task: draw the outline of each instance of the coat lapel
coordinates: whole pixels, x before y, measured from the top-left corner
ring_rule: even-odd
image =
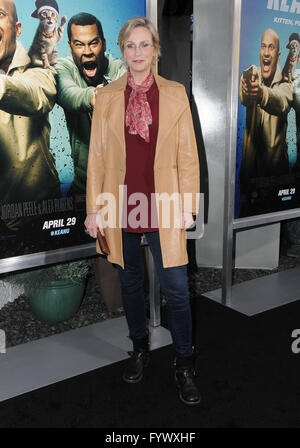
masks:
[[[173,87],[169,81],[163,78],[158,75],[154,74],[155,80],[159,90],[159,121],[155,160],[157,160],[157,158],[164,145],[164,143],[168,136],[172,131],[179,118],[187,107],[187,103],[178,98],[172,94]],[[127,83],[127,73],[116,81],[106,87],[107,91],[109,90],[115,94],[112,100],[113,106],[110,111],[110,117],[109,126],[117,137],[120,144],[125,162],[126,158],[125,137],[124,131],[125,105],[124,93]]]

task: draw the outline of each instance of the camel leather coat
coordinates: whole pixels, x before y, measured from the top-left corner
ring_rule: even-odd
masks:
[[[155,193],[169,198],[174,193],[182,199],[187,196],[190,200],[171,201],[171,219],[165,221],[162,201],[157,205],[160,241],[164,268],[183,265],[188,263],[188,259],[186,247],[186,233],[178,224],[177,218],[184,211],[197,214],[200,187],[198,154],[189,103],[184,86],[178,83],[164,79],[158,75],[154,75],[159,91],[159,124],[154,166],[154,173]],[[127,83],[127,74],[105,87],[98,89],[92,123],[87,176],[87,214],[100,212],[105,220],[110,213],[111,222],[104,230],[110,250],[109,261],[118,264],[124,268],[122,241],[122,213],[126,164],[125,129],[124,123],[125,109],[125,97],[124,93]],[[104,192],[111,198],[115,198],[115,206],[108,208],[108,203],[100,199]],[[97,241],[97,252],[101,252]]]

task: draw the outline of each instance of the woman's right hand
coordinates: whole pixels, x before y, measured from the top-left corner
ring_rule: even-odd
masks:
[[[98,212],[93,214],[88,214],[86,218],[84,223],[87,230],[90,236],[94,238],[97,238],[97,232],[99,228],[101,234],[104,236],[103,226],[101,216]]]

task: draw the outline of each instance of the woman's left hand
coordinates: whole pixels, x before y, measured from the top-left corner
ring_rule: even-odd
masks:
[[[194,221],[192,213],[188,212],[184,212],[182,215],[182,227],[185,231],[186,230],[191,227],[194,226]]]

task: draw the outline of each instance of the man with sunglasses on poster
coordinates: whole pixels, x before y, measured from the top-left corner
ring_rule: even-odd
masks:
[[[99,85],[105,85],[117,79],[127,71],[125,65],[121,60],[117,59],[106,53],[106,42],[100,21],[93,15],[84,12],[74,15],[68,22],[68,42],[72,57],[59,59],[55,67],[58,77],[58,97],[57,102],[64,110],[70,139],[71,151],[74,168],[74,178],[67,195],[74,195],[79,201],[81,196],[85,202],[86,186],[86,177],[88,156],[95,88]],[[121,306],[121,293],[118,274],[115,268],[104,257],[98,256],[95,262],[95,268],[102,295],[109,311],[115,311]]]

